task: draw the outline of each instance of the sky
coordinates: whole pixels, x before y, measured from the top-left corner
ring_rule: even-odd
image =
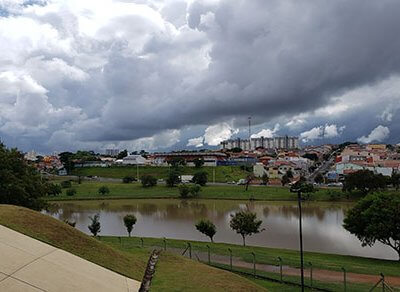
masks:
[[[179,149],[199,149],[216,147],[222,140],[237,137],[248,138],[248,117],[252,117],[251,137],[290,135],[299,137],[302,145],[354,141],[362,143],[400,143],[400,1],[396,0],[284,0],[113,0],[0,0],[0,140],[8,146],[41,152],[87,149],[101,152],[108,148],[135,150],[164,151]]]

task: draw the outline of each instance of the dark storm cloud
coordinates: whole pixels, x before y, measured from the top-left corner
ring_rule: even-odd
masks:
[[[106,1],[102,5],[89,1],[82,3],[77,2],[49,1],[48,6],[11,7],[17,16],[0,18],[0,38],[2,49],[7,52],[0,60],[3,70],[0,80],[0,88],[14,86],[17,90],[0,94],[0,135],[13,138],[11,143],[29,145],[27,133],[32,133],[32,123],[16,119],[18,115],[27,116],[27,107],[14,107],[17,92],[25,91],[27,103],[40,104],[40,110],[45,113],[34,122],[41,130],[31,139],[33,147],[38,147],[38,140],[49,143],[47,149],[88,146],[101,147],[106,144],[150,137],[170,130],[160,141],[169,137],[175,142],[179,134],[171,129],[187,129],[183,137],[191,136],[187,126],[208,125],[232,120],[234,127],[246,126],[248,116],[252,116],[256,125],[281,123],[283,132],[298,133],[329,123],[346,126],[343,136],[355,139],[367,134],[379,124],[391,127],[391,121],[381,121],[379,117],[386,106],[379,102],[379,86],[364,105],[361,97],[358,104],[349,106],[366,114],[354,116],[349,109],[339,114],[327,117],[313,113],[320,108],[335,105],[337,97],[341,97],[340,102],[345,104],[354,97],[346,93],[368,86],[374,86],[397,75],[400,70],[400,2],[395,0],[369,1],[227,1],[173,1],[169,3],[142,1],[138,4]],[[306,122],[297,128],[284,127],[287,121],[300,114],[307,114]],[[386,95],[385,102],[399,102],[399,94]],[[398,79],[394,78],[388,86],[397,87]],[[20,27],[31,25],[30,31],[24,32]],[[22,45],[28,36],[31,40],[30,45]],[[390,134],[398,134],[398,129],[393,126]],[[355,122],[363,124],[363,128],[352,126]],[[155,144],[156,137],[145,142]]]

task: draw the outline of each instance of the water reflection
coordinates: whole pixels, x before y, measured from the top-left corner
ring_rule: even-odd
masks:
[[[249,245],[254,245],[298,249],[298,211],[296,202],[254,202],[211,200],[174,200],[117,200],[61,202],[52,204],[46,213],[62,220],[76,221],[76,228],[88,233],[89,217],[99,212],[103,235],[127,235],[122,219],[127,213],[134,213],[138,220],[133,232],[136,236],[202,240],[207,241],[206,237],[195,230],[194,223],[201,218],[208,218],[214,222],[217,228],[216,241],[234,243],[241,243],[241,238],[229,228],[230,215],[238,210],[247,209],[257,213],[258,217],[263,220],[263,226],[267,231],[251,236],[247,241]],[[380,244],[370,247],[362,248],[357,238],[348,233],[342,226],[344,214],[352,205],[343,203],[324,203],[306,202],[303,209],[303,221],[304,245],[306,250],[374,257],[392,259],[396,259],[395,253],[389,248]]]

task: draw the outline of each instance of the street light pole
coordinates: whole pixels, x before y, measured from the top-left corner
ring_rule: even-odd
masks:
[[[302,217],[301,198],[301,190],[298,190],[297,195],[298,193],[298,199],[299,217],[299,229],[300,243],[300,247],[301,265],[301,284],[302,292],[304,292],[304,270],[303,253],[303,249],[302,230]]]

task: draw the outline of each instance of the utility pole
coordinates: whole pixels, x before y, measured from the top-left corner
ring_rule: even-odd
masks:
[[[302,217],[301,198],[301,190],[298,190],[297,195],[298,193],[298,198],[299,216],[299,227],[300,245],[301,264],[301,282],[302,292],[304,292],[304,267],[303,252],[303,248],[302,229]]]

